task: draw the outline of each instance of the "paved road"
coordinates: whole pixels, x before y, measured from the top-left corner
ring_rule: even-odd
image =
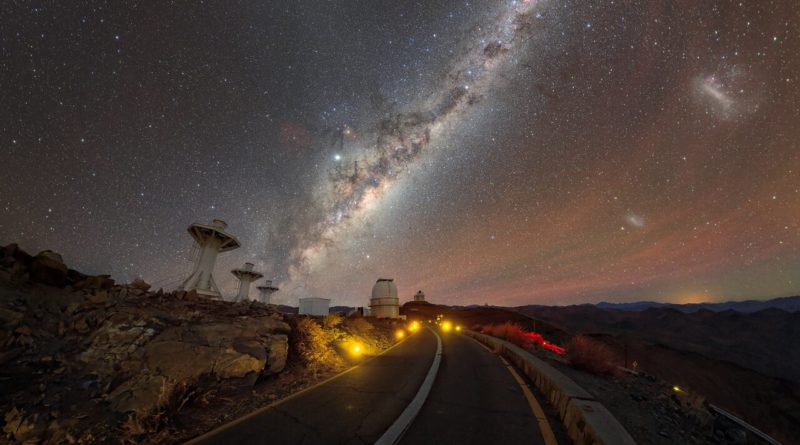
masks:
[[[190,442],[192,444],[222,444],[226,445],[247,444],[373,444],[399,416],[416,394],[434,358],[437,342],[434,334],[427,329],[423,329],[399,345],[385,353],[324,384],[311,389],[272,407],[266,408]]]
[[[440,334],[443,341],[443,355],[437,378],[425,404],[401,440],[400,444],[492,444],[544,444],[536,419],[519,385],[499,358],[468,337],[453,332]]]

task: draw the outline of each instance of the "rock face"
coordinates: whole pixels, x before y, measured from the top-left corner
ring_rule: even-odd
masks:
[[[108,321],[99,329],[91,346],[80,355],[80,359],[99,371],[100,380],[111,381],[120,373],[133,376],[109,391],[106,398],[114,410],[145,415],[157,408],[164,391],[169,392],[177,385],[194,383],[202,376],[213,376],[218,379],[244,378],[250,375],[257,377],[280,372],[285,365],[288,343],[288,325],[276,318],[266,317],[239,317],[233,322],[214,322],[207,324],[185,324],[167,327],[159,332],[156,327],[134,326],[136,320]]]
[[[66,284],[68,271],[66,266],[63,262],[61,255],[48,250],[40,253],[34,257],[30,269],[30,281],[48,285],[62,287]]]
[[[4,435],[12,443],[34,440],[39,443],[92,442],[115,442],[118,427],[98,428],[97,424],[115,425],[132,414],[141,420],[163,411],[165,405],[191,388],[192,395],[212,391],[218,385],[239,385],[249,387],[260,378],[281,372],[286,365],[290,328],[279,312],[257,302],[240,303],[206,300],[190,292],[166,293],[149,291],[150,285],[141,280],[123,286],[117,285],[107,276],[88,276],[67,268],[58,254],[46,251],[32,257],[13,245],[0,249],[0,371],[0,415],[5,416]]]
[[[151,286],[151,285],[147,283],[141,278],[136,278],[135,280],[131,282],[129,286],[133,288],[138,289],[145,291],[149,290]]]

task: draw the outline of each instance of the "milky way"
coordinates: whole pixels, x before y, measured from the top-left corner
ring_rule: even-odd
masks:
[[[309,263],[337,238],[339,232],[348,230],[351,219],[357,219],[368,204],[379,201],[384,189],[403,172],[424,157],[431,144],[432,131],[458,121],[469,108],[479,103],[488,85],[497,81],[497,72],[511,67],[502,67],[512,53],[521,50],[525,41],[535,36],[534,16],[535,2],[527,1],[505,5],[506,10],[485,27],[481,26],[478,35],[471,36],[472,46],[467,48],[466,53],[444,77],[433,96],[405,108],[412,110],[388,115],[380,120],[375,128],[364,136],[367,140],[366,157],[354,161],[352,172],[342,168],[334,172],[330,179],[331,197],[322,204],[330,206],[327,216],[292,253],[293,263],[289,270],[289,279],[298,280],[313,273]]]
[[[361,1],[234,4],[225,2],[178,6],[72,2],[58,7],[13,3],[0,8],[0,78],[4,106],[0,113],[0,243],[17,242],[30,251],[48,248],[61,252],[70,265],[90,273],[110,273],[123,282],[140,275],[160,287],[173,287],[190,271],[188,223],[222,217],[244,247],[218,257],[217,281],[229,297],[237,287],[229,270],[249,260],[282,288],[272,299],[291,304],[304,295],[331,297],[335,304],[364,305],[375,278],[394,277],[405,301],[421,288],[431,300],[456,304],[565,304],[606,300],[691,301],[772,297],[800,293],[800,77],[799,6],[794,2],[587,2],[538,1],[462,2]]]

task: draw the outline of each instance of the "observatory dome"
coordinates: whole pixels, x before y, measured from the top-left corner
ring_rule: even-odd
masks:
[[[394,279],[379,278],[376,282],[372,289],[372,298],[398,298],[398,293],[397,288],[393,280]]]
[[[370,311],[373,316],[381,318],[395,318],[399,317],[399,303],[397,287],[392,279],[380,278],[376,282],[372,290],[372,296],[370,300]]]

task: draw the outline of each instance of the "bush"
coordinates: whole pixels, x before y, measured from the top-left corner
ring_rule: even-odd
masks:
[[[576,335],[571,339],[566,348],[566,356],[570,364],[574,367],[585,370],[593,374],[619,376],[621,373],[618,366],[618,359],[614,353],[608,345],[585,335]]]
[[[322,321],[324,330],[329,330],[334,329],[337,327],[343,322],[344,318],[341,314],[333,312],[324,317]]]
[[[491,335],[498,338],[504,339],[506,338],[507,326],[508,322],[503,324],[498,324],[492,325],[491,330]]]
[[[370,322],[365,319],[361,317],[357,317],[350,320],[348,324],[351,329],[355,334],[362,335],[366,335],[376,328]]]
[[[129,415],[125,422],[121,424],[121,434],[120,438],[122,443],[139,443],[146,438],[148,443],[160,443],[167,440],[169,436],[169,430],[172,426],[179,413],[187,403],[191,403],[197,396],[198,387],[188,382],[178,382],[162,378],[157,404],[151,412],[144,414],[140,417],[133,413]]]
[[[484,325],[480,330],[481,333],[491,335],[498,338],[506,340],[526,350],[532,347],[533,342],[528,333],[525,332],[519,325],[509,322],[500,324],[488,325]]]
[[[506,340],[526,350],[532,347],[533,341],[527,334],[519,325],[511,323],[506,323]]]
[[[555,344],[548,342],[541,334],[534,332],[526,332],[522,327],[515,323],[509,322],[499,324],[489,324],[481,326],[477,325],[472,329],[483,334],[489,335],[506,340],[526,350],[531,348],[534,344],[558,355],[565,355],[565,349]]]
[[[297,353],[315,377],[320,369],[327,368],[339,365],[341,360],[332,347],[329,340],[329,333],[324,330],[313,320],[309,318],[301,318],[296,321],[295,346]]]

